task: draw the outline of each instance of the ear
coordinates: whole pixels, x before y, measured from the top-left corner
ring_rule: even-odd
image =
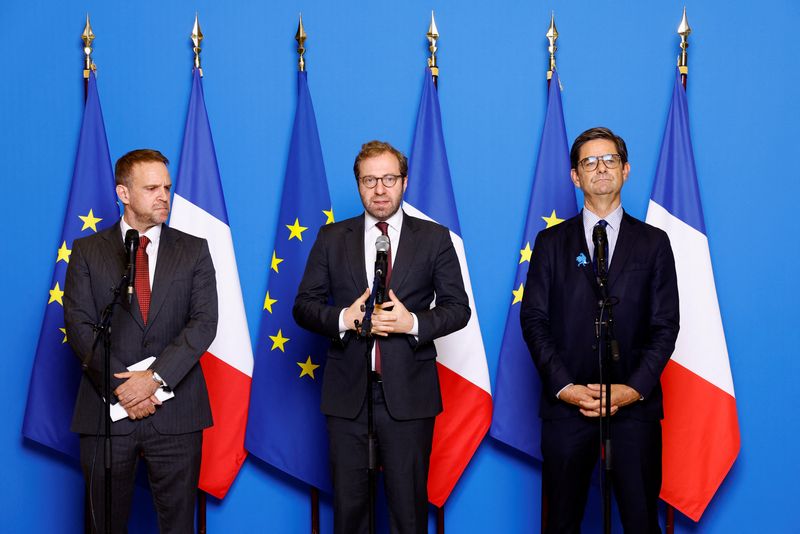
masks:
[[[118,184],[116,187],[116,193],[123,205],[129,205],[129,195],[128,188],[122,184]]]
[[[630,166],[629,162],[626,162],[623,167],[622,170],[622,174],[623,184],[627,181],[629,173],[630,173]]]
[[[403,192],[404,194],[407,188],[408,181],[408,177],[407,176],[403,178]]]
[[[570,172],[571,179],[575,187],[580,189],[580,179],[577,170],[573,168]]]

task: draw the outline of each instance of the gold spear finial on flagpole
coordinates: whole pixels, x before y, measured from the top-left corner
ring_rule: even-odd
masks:
[[[302,18],[302,14],[300,14],[298,28],[295,37],[295,39],[298,43],[297,51],[299,55],[298,64],[298,69],[301,73],[305,71],[305,64],[304,55],[306,50],[304,46],[304,43],[307,38],[307,35],[304,29]]]
[[[84,79],[88,80],[91,71],[96,71],[96,67],[91,57],[92,51],[93,53],[92,43],[95,37],[90,24],[89,15],[87,12],[85,27],[81,36],[85,47],[83,49],[85,56],[83,75]]]
[[[198,14],[196,12],[191,38],[193,44],[194,58],[194,67],[198,70],[201,77],[203,76],[200,57],[201,49],[201,43],[204,37],[200,27]]]
[[[551,11],[551,20],[546,36],[549,42],[548,50],[549,54],[549,68],[547,72],[547,81],[551,80],[553,72],[556,67],[555,53],[557,49],[556,42],[559,36],[554,19],[554,12]]]
[[[678,27],[677,32],[681,39],[680,48],[681,46],[681,53],[678,59],[678,67],[682,76],[683,82],[685,87],[686,79],[688,72],[688,64],[687,49],[689,45],[688,40],[689,35],[692,33],[692,29],[690,28],[686,14],[686,8],[684,6],[682,19]]]
[[[439,74],[439,69],[437,63],[436,53],[438,49],[437,46],[437,42],[439,35],[434,16],[433,10],[431,13],[431,22],[427,34],[427,38],[429,42],[429,50],[431,54],[427,61],[428,62],[428,66],[431,70],[434,81],[434,83],[436,82]]]

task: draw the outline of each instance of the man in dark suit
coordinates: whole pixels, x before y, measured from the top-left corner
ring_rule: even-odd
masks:
[[[612,482],[625,533],[658,533],[657,502],[661,484],[661,419],[663,415],[660,376],[673,351],[679,327],[678,295],[674,259],[666,233],[634,218],[622,211],[620,191],[630,172],[625,141],[606,128],[593,128],[579,135],[571,148],[571,179],[584,193],[584,210],[577,216],[538,234],[523,296],[521,315],[522,331],[543,383],[540,413],[542,420],[543,481],[548,500],[547,532],[579,532],[592,472],[600,454],[600,416],[606,412],[598,360],[595,320],[599,318],[600,290],[593,262],[595,254],[592,236],[596,224],[605,229],[608,239],[608,294],[613,304],[614,332],[619,345],[619,360],[610,363],[611,395]]]
[[[323,381],[321,409],[327,416],[334,495],[335,533],[354,534],[368,531],[367,436],[366,395],[373,397],[375,427],[393,533],[427,533],[427,479],[435,416],[442,411],[434,340],[464,327],[471,314],[457,257],[447,227],[406,215],[399,207],[408,181],[406,156],[387,143],[375,141],[364,144],[354,163],[354,171],[365,214],[321,228],[310,254],[292,312],[299,325],[331,339]],[[389,301],[373,315],[372,333],[377,341],[370,356],[367,339],[356,334],[356,321],[362,320],[373,277],[376,254],[375,240],[382,234],[388,235],[391,245],[388,274]],[[375,378],[372,390],[367,392],[368,372]]]
[[[86,482],[90,486],[95,530],[102,530],[107,510],[103,510],[104,480],[102,433],[105,414],[102,396],[104,351],[102,342],[95,343],[93,327],[113,297],[112,292],[125,270],[128,260],[123,239],[130,228],[139,231],[140,243],[136,259],[136,287],[132,302],[122,295],[113,315],[111,330],[111,362],[113,401],[121,403],[129,416],[112,424],[112,532],[126,532],[137,462],[140,455],[145,461],[161,532],[192,533],[194,504],[199,475],[203,429],[212,425],[208,395],[199,359],[215,337],[218,313],[215,273],[207,242],[164,225],[169,214],[171,181],[167,168],[168,160],[156,150],[135,150],[118,159],[115,170],[117,194],[125,209],[120,221],[108,229],[74,242],[66,278],[64,306],[67,338],[86,370],[80,385],[71,429],[80,435],[80,456]],[[156,357],[147,370],[128,371],[128,367],[150,356]],[[171,389],[176,396],[161,403],[155,394],[161,386]]]

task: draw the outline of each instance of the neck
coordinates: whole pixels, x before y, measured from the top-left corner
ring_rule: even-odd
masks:
[[[598,216],[602,218],[606,217],[620,206],[621,199],[619,194],[612,196],[606,196],[590,198],[591,197],[584,197],[584,203],[585,207]]]

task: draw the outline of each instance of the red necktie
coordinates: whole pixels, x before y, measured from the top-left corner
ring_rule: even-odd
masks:
[[[141,236],[139,246],[136,253],[136,264],[135,285],[136,293],[144,324],[147,324],[151,295],[149,272],[149,262],[146,248],[150,242],[149,238],[145,236]]]
[[[387,254],[387,270],[386,277],[387,299],[388,297],[388,288],[392,271],[392,260],[391,245]],[[376,338],[375,349],[375,372],[380,373],[381,371],[381,358],[380,343]],[[388,236],[388,222],[382,221],[375,224],[378,227],[382,234]]]

